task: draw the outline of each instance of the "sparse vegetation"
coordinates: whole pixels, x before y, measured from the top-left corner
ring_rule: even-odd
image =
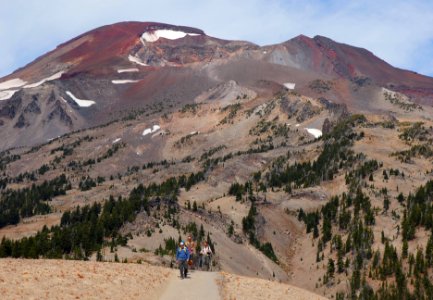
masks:
[[[361,87],[362,87],[370,85],[372,82],[372,81],[369,77],[361,76],[356,76],[351,80],[358,88]]]
[[[433,157],[433,150],[430,144],[419,144],[417,145],[412,145],[410,149],[406,150],[404,150],[392,153],[391,156],[395,156],[396,158],[402,162],[407,163],[413,163],[413,162],[412,158],[416,157],[420,157],[428,159],[432,157]]]
[[[406,111],[410,112],[416,110],[423,110],[422,106],[419,105],[408,100],[405,100],[403,96],[397,93],[393,92],[384,92],[384,96],[386,101],[388,101],[393,104]]]
[[[261,119],[254,128],[250,129],[250,130],[249,134],[259,136],[270,131],[272,132],[272,136],[275,137],[279,137],[279,136],[288,138],[288,132],[289,134],[290,128],[285,124],[279,124],[274,121],[266,121],[265,119]]]
[[[9,164],[20,159],[21,159],[21,157],[20,155],[12,154],[11,155],[9,151],[5,151],[0,153],[0,171],[3,171],[6,167]]]
[[[332,81],[327,81],[319,79],[318,79],[311,81],[309,84],[309,88],[320,94],[324,93],[332,89],[332,88],[334,84]]]
[[[232,104],[225,107],[221,109],[221,112],[224,112],[229,111],[229,114],[220,121],[220,125],[234,122],[232,120],[236,117],[237,113],[242,107],[240,103],[235,103],[237,104]]]
[[[199,104],[194,103],[192,104],[187,104],[182,107],[180,111],[182,113],[189,113],[196,114],[197,112],[198,107],[199,109]]]
[[[177,148],[179,148],[185,145],[191,145],[192,143],[192,137],[198,135],[198,132],[193,132],[191,133],[190,133],[185,136],[181,137],[182,138],[175,142],[174,146]]]
[[[87,191],[91,189],[97,185],[95,181],[89,176],[82,178],[79,184],[79,187],[81,191]]]
[[[410,142],[416,140],[422,141],[426,141],[427,140],[428,132],[426,128],[424,127],[422,122],[418,122],[411,124],[409,127],[403,128],[403,132],[399,135],[400,139],[405,140],[403,141]]]
[[[225,145],[221,145],[212,148],[202,154],[200,158],[200,161],[206,160],[211,157],[216,153],[227,148]]]
[[[250,243],[264,254],[274,262],[278,263],[278,259],[274,252],[273,248],[271,243],[267,242],[263,243],[263,244],[257,239],[256,234],[255,221],[255,217],[257,214],[257,210],[253,202],[251,202],[251,206],[248,215],[242,219],[242,228],[244,232],[248,237]]]
[[[329,135],[323,137],[325,141],[323,150],[315,162],[306,162],[300,163],[296,162],[292,165],[286,164],[284,160],[275,161],[271,170],[266,176],[269,186],[276,187],[288,186],[288,189],[318,185],[321,181],[330,180],[343,168],[353,165],[356,161],[360,159],[360,155],[355,155],[350,148],[355,139],[361,138],[353,131],[353,127],[357,124],[364,122],[365,118],[362,116],[354,116],[337,125]]]

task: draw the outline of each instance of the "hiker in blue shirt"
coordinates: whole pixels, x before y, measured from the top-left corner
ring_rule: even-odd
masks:
[[[179,265],[181,279],[183,279],[187,277],[188,267],[188,261],[190,257],[190,254],[188,248],[186,247],[184,242],[182,241],[176,252],[176,260]]]

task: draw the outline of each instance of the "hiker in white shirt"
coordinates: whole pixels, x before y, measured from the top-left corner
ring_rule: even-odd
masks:
[[[209,271],[211,266],[211,258],[213,254],[212,250],[207,241],[205,241],[202,248],[200,252],[200,266],[203,270],[203,264],[208,271]]]

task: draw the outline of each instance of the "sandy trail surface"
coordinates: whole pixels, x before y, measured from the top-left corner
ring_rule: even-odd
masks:
[[[177,271],[176,275],[172,275],[171,279],[159,299],[162,300],[177,300],[181,299],[196,300],[200,300],[204,299],[209,300],[221,300],[217,283],[218,273],[212,272],[204,272],[195,271],[189,273],[187,278],[182,280]]]

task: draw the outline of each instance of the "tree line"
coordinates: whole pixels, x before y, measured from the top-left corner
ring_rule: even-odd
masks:
[[[92,253],[97,252],[99,258],[101,248],[105,245],[125,245],[128,238],[117,233],[125,222],[133,222],[138,212],[145,211],[150,214],[150,203],[151,198],[166,199],[175,206],[179,189],[197,183],[199,179],[203,179],[203,175],[192,174],[188,177],[182,176],[178,178],[172,177],[159,184],[152,183],[145,187],[142,183],[132,190],[127,198],[120,197],[116,200],[111,196],[103,205],[96,203],[92,205],[88,205],[63,213],[60,224],[49,228],[45,227],[34,236],[14,241],[3,237],[0,246],[0,257],[47,258],[59,258],[88,259]]]
[[[34,184],[29,188],[14,190],[9,189],[2,192],[0,196],[0,228],[9,225],[17,224],[22,218],[30,217],[39,214],[46,214],[51,212],[51,206],[46,202],[57,196],[66,194],[66,191],[71,190],[71,184],[64,174],[63,174],[49,181],[45,181],[39,185]]]

